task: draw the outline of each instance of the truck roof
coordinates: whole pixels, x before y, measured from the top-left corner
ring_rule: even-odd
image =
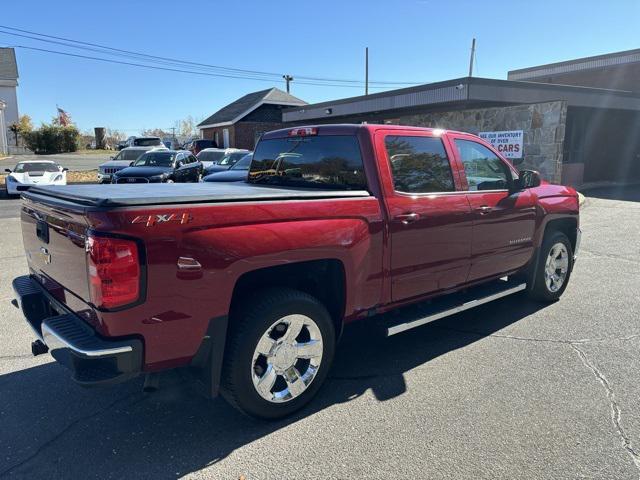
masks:
[[[292,129],[315,128],[319,133],[331,135],[354,135],[360,130],[376,131],[382,129],[386,130],[421,131],[441,134],[445,132],[455,132],[452,130],[401,125],[383,124],[314,124],[308,125],[292,126],[288,128],[271,131],[264,134],[262,138],[265,139],[286,137]]]

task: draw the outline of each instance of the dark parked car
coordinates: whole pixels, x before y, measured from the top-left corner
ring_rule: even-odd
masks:
[[[244,150],[246,151],[236,151],[229,153],[224,156],[216,163],[204,169],[204,175],[208,175],[213,173],[220,172],[228,170],[238,162],[244,157],[251,152]]]
[[[202,150],[206,148],[217,148],[217,143],[213,140],[202,139],[198,139],[191,142],[185,147],[190,151],[195,155],[196,155]]]
[[[252,153],[246,155],[228,170],[214,173],[208,175],[203,178],[203,181],[208,182],[232,182],[245,181],[247,178],[253,155]]]
[[[131,166],[121,170],[113,174],[111,182],[120,184],[125,183],[163,183],[186,182],[198,182],[202,172],[202,164],[189,151],[158,150],[145,153],[132,163]]]

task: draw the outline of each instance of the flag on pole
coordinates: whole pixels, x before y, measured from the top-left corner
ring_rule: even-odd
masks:
[[[57,106],[58,118],[59,124],[62,126],[67,126],[71,124],[71,120],[69,114],[61,108]]]

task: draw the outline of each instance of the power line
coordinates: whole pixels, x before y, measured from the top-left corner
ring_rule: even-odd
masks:
[[[13,47],[67,56],[78,58],[117,64],[139,67],[150,69],[207,76],[229,78],[262,81],[273,83],[272,79],[215,73],[187,70],[136,63],[77,54],[21,45],[14,45]],[[347,85],[298,81],[298,84],[321,86],[328,86],[350,88],[361,88],[361,86],[355,85]],[[382,86],[377,86],[371,88],[389,88]]]
[[[13,31],[0,31],[0,33],[32,39],[38,41],[57,44],[68,47],[82,49],[100,53],[156,62],[167,65],[182,66],[187,65],[191,68],[201,68],[221,70],[226,73],[242,74],[249,75],[253,78],[257,76],[267,76],[277,78],[281,77],[281,73],[227,67],[147,54],[138,52],[110,47],[103,45],[51,35],[0,25],[0,28]],[[350,83],[360,85],[364,84],[361,80],[343,79],[295,75],[299,79],[318,82]],[[416,85],[424,82],[369,81],[371,84],[384,85]],[[23,32],[21,34],[14,32]],[[46,40],[46,38],[55,40]]]

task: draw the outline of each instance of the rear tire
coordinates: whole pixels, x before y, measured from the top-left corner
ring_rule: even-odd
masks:
[[[265,419],[275,419],[285,417],[299,410],[313,398],[325,380],[333,359],[335,348],[335,333],[332,320],[325,306],[311,295],[289,288],[275,288],[263,291],[253,296],[246,307],[232,316],[223,365],[221,393],[230,404],[249,416]]]
[[[573,266],[573,252],[571,244],[567,236],[563,233],[559,231],[553,231],[546,234],[539,252],[538,262],[535,268],[535,279],[534,283],[529,291],[529,297],[537,301],[548,302],[552,302],[558,300],[568,285]]]

